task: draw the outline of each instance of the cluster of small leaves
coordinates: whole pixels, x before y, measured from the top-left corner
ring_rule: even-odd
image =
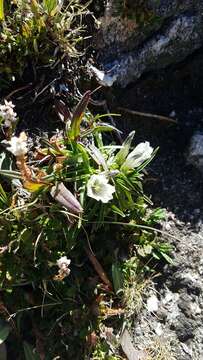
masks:
[[[44,342],[46,351],[55,356],[64,349],[64,357],[68,346],[70,358],[76,358],[75,345],[79,340],[80,348],[77,344],[78,359],[82,358],[88,347],[93,354],[93,359],[118,359],[112,355],[108,357],[98,355],[106,346],[103,342],[94,349],[94,344],[90,342],[90,347],[85,346],[87,337],[95,332],[95,338],[99,340],[100,324],[124,313],[124,293],[127,282],[131,286],[140,267],[152,258],[160,259],[168,257],[169,248],[160,241],[154,228],[157,222],[164,217],[160,209],[154,211],[150,210],[151,201],[144,195],[142,185],[144,175],[143,171],[155,153],[147,159],[138,164],[138,159],[133,157],[129,159],[134,132],[130,134],[121,146],[105,144],[103,140],[105,132],[115,132],[119,130],[104,121],[104,115],[94,116],[86,110],[91,94],[88,90],[78,104],[72,116],[61,106],[60,118],[64,120],[64,131],[56,133],[51,139],[42,138],[40,147],[32,149],[28,155],[15,157],[5,149],[5,141],[1,146],[0,228],[0,278],[1,288],[5,290],[4,298],[9,312],[13,313],[12,319],[17,322],[20,334],[26,317],[30,317],[34,330],[37,325],[46,337]],[[115,191],[110,202],[103,201],[87,195],[89,181],[94,175],[105,176]],[[71,259],[70,273],[68,277],[58,276],[57,260],[64,255]],[[54,336],[58,334],[58,343],[52,342],[49,333]],[[33,338],[38,344],[39,332],[34,331]],[[29,347],[24,343],[24,350],[28,351]],[[136,162],[138,166],[132,166],[132,161]],[[49,330],[47,334],[47,323]]]
[[[63,57],[79,56],[77,48],[77,44],[81,42],[82,38],[81,34],[83,30],[82,21],[83,15],[88,12],[86,5],[81,5],[81,2],[77,0],[68,1],[50,0],[21,0],[17,1],[5,1],[4,8],[4,14],[0,18],[0,72],[12,76],[17,75],[21,75],[25,69],[29,64],[33,67],[42,65],[50,66],[56,63]]]

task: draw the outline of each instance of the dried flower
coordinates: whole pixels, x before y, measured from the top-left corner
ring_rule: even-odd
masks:
[[[89,180],[87,184],[87,195],[92,198],[93,198],[98,201],[103,201],[101,202],[106,203],[110,201],[113,197],[112,195],[115,191],[115,187],[109,184],[108,181],[108,180],[105,175],[101,174],[97,174],[99,175],[92,175]]]
[[[57,265],[59,268],[58,274],[53,278],[56,280],[62,280],[70,274],[70,271],[69,266],[71,262],[72,261],[65,256],[62,257],[57,260]]]
[[[150,146],[149,142],[145,141],[147,142],[143,142],[137,145],[135,148],[127,157],[121,168],[122,169],[131,169],[135,168],[139,166],[146,160],[150,158],[153,152],[153,148]]]
[[[0,105],[0,118],[2,118],[6,127],[11,127],[13,123],[15,123],[17,120],[17,115],[13,110],[15,106],[10,100],[10,102],[6,100],[5,100],[3,105]]]
[[[7,148],[10,152],[12,152],[14,156],[19,157],[24,156],[27,152],[28,151],[27,146],[27,137],[25,133],[26,132],[21,132],[21,133],[19,137],[13,136],[10,141],[6,142],[11,146]]]

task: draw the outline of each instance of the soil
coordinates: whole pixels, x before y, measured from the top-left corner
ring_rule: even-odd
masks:
[[[145,189],[151,194],[155,207],[160,206],[167,210],[167,218],[163,225],[163,229],[174,237],[167,236],[167,240],[173,245],[174,265],[166,265],[163,270],[162,275],[154,280],[148,295],[155,303],[154,312],[147,308],[147,301],[136,321],[132,331],[136,347],[151,350],[151,359],[203,360],[203,296],[203,204],[203,189],[202,174],[195,168],[187,162],[188,146],[194,132],[203,130],[203,49],[175,67],[171,67],[161,72],[148,74],[138,82],[129,86],[123,90],[117,89],[115,96],[114,109],[118,106],[134,110],[173,117],[179,121],[177,125],[158,120],[135,116],[124,112],[118,125],[124,130],[136,129],[136,141],[149,141],[154,148],[159,147],[158,154],[148,169],[150,181],[146,183]]]

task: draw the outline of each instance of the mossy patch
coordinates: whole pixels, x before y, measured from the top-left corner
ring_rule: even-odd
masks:
[[[134,20],[140,25],[148,23],[154,18],[154,14],[152,10],[150,9],[145,0],[115,0],[114,3],[114,13],[115,15],[119,15],[124,18],[128,18],[129,19]]]

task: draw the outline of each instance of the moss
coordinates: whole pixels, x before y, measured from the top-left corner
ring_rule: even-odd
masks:
[[[139,25],[143,25],[149,23],[154,18],[154,14],[152,10],[150,9],[146,3],[146,0],[114,0],[114,5],[113,3],[114,10],[114,14],[117,15],[121,16],[123,18],[127,18],[133,20],[135,20]]]

